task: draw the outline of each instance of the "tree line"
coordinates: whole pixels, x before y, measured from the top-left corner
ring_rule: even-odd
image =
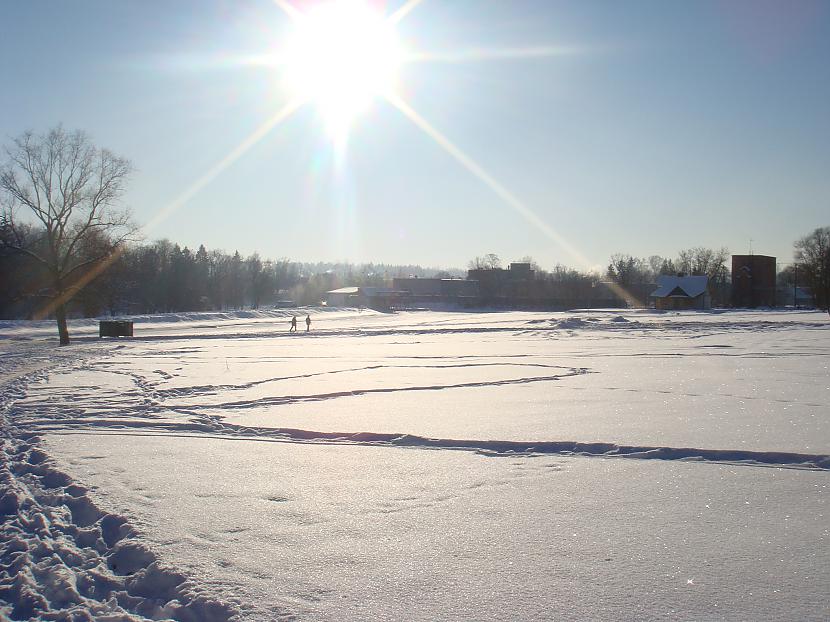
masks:
[[[67,316],[96,317],[110,315],[255,309],[279,304],[316,305],[324,298],[327,291],[345,286],[383,286],[393,277],[407,275],[429,276],[435,271],[412,265],[361,264],[290,261],[286,258],[265,260],[257,252],[244,257],[237,251],[232,253],[208,249],[202,244],[195,252],[165,238],[148,244],[128,243],[108,260],[106,269],[101,271],[65,304]],[[37,318],[45,302],[48,306],[51,279],[49,271],[24,253],[11,252],[8,245],[0,255],[0,288],[6,294],[0,298],[0,318]]]

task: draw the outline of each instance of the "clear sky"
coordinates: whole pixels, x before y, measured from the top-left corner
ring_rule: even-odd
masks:
[[[473,256],[494,252],[507,262],[529,255],[548,268],[558,262],[581,268],[604,265],[612,253],[674,256],[679,249],[695,246],[728,247],[733,253],[752,251],[791,261],[793,240],[817,227],[830,225],[830,1],[615,1],[423,0],[399,21],[397,31],[405,50],[428,58],[402,65],[398,78],[399,97],[435,130],[431,135],[386,100],[378,99],[350,125],[347,146],[338,151],[317,107],[303,105],[197,190],[175,201],[292,99],[279,67],[252,61],[281,48],[295,23],[275,1],[0,0],[0,69],[0,136],[4,141],[28,129],[43,131],[58,123],[88,131],[96,143],[131,159],[136,167],[125,199],[150,240],[166,237],[181,244],[304,260],[349,260],[464,267]],[[403,3],[390,2],[388,14]]]

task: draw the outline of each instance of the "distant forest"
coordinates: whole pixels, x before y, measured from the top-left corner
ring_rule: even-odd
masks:
[[[323,262],[311,263],[291,261],[287,259],[263,259],[257,252],[244,258],[238,251],[232,254],[219,250],[208,250],[202,245],[194,252],[168,240],[160,240],[150,244],[125,246],[108,261],[109,265],[74,295],[69,306],[69,316],[95,317],[102,315],[137,314],[258,308],[289,300],[300,305],[319,304],[329,290],[344,286],[384,286],[393,276],[463,276],[460,270],[442,271],[414,265],[327,263]],[[0,252],[0,317],[7,319],[32,318],[52,296],[52,283],[48,269],[24,253]]]

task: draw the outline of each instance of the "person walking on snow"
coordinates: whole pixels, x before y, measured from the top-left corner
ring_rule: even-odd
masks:
[[[309,332],[311,323],[310,315],[307,315],[306,320],[305,318],[306,328],[307,326],[306,332]]]
[[[297,330],[297,320],[296,316],[293,316],[291,322],[291,327],[289,331],[290,332],[296,332]]]

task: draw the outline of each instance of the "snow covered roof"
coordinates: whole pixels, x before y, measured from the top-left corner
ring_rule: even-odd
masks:
[[[387,288],[374,286],[367,286],[365,287],[345,287],[333,290],[327,291],[326,294],[343,295],[362,295],[369,298],[386,295],[400,294],[405,292]]]
[[[344,287],[326,292],[328,294],[359,294],[359,287]]]
[[[680,276],[662,275],[657,278],[658,288],[650,294],[651,297],[662,298],[671,296],[675,296],[694,298],[706,292],[708,281],[708,276]]]

